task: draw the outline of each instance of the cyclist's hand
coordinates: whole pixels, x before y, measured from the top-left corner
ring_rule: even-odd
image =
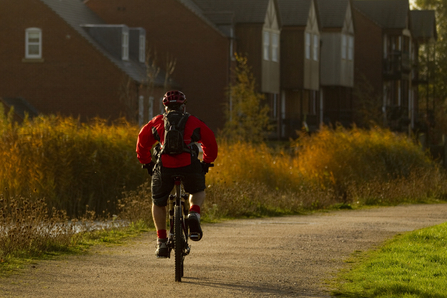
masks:
[[[153,175],[153,171],[155,164],[152,160],[150,163],[146,164],[145,164],[141,167],[147,170],[149,175],[151,176]]]
[[[214,164],[203,162],[201,162],[202,168],[203,173],[207,174],[209,170],[210,167],[214,167]]]

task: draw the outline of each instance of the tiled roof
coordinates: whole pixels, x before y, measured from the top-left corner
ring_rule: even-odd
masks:
[[[317,5],[319,13],[320,20],[320,24],[322,29],[327,28],[343,28],[347,10],[349,4],[349,0],[317,0]]]
[[[283,26],[306,26],[308,20],[310,8],[312,0],[299,0],[301,1],[293,0],[278,0],[278,3],[281,20]]]
[[[195,3],[200,10],[206,15],[212,13],[216,13],[221,12],[229,13],[234,12],[234,21],[237,23],[264,23],[267,10],[269,2],[269,0],[190,0]]]
[[[139,62],[130,60],[128,61],[124,61],[113,56],[106,49],[101,46],[83,29],[81,25],[92,24],[105,24],[105,22],[94,13],[80,0],[40,0],[53,10],[58,15],[101,52],[119,68],[137,82],[144,82],[146,75],[145,66]],[[160,77],[156,79],[156,84],[163,84],[163,79]]]
[[[435,10],[410,10],[411,22],[411,29],[412,37],[418,39],[424,40],[433,39],[437,39],[436,21],[435,14]]]
[[[0,101],[4,103],[8,108],[14,107],[14,111],[19,117],[23,119],[25,118],[25,114],[29,114],[29,117],[33,117],[38,116],[39,113],[37,109],[24,99],[19,97],[17,98],[0,98]]]
[[[391,29],[401,29],[406,28],[409,9],[409,4],[408,0],[354,0],[353,3],[354,7],[381,26],[382,28]]]

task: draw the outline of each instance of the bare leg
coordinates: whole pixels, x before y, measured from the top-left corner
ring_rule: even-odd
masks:
[[[152,204],[152,214],[156,230],[166,230],[167,227],[166,222],[166,216],[167,214],[166,207],[161,207],[154,204]]]
[[[205,198],[205,191],[201,191],[190,195],[189,198],[190,205],[197,205],[197,206],[201,207],[204,202]]]

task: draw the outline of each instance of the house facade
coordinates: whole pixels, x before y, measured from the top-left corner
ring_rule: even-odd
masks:
[[[296,137],[296,130],[307,127],[313,130],[317,129],[322,118],[322,105],[319,94],[320,84],[320,58],[321,60],[320,48],[321,40],[317,8],[314,0],[303,1],[285,0],[278,0],[282,24],[281,37],[281,119],[281,138]]]
[[[280,136],[280,121],[282,114],[280,99],[280,64],[281,58],[280,54],[281,48],[280,42],[281,26],[278,7],[276,0],[252,0],[230,1],[204,0],[192,0],[210,21],[221,29],[225,25],[228,31],[234,34],[229,36],[232,41],[231,54],[233,59],[234,52],[247,57],[248,62],[251,67],[254,78],[257,84],[257,91],[264,94],[267,102],[270,108],[270,117],[277,128],[271,137],[276,138]],[[232,20],[226,24],[224,20]],[[231,98],[228,99],[231,107]],[[225,15],[230,17],[225,19]],[[231,76],[230,68],[229,72]]]
[[[229,72],[231,60],[230,51],[230,32],[224,32],[206,18],[194,2],[188,1],[166,0],[162,1],[152,0],[89,0],[85,4],[108,24],[126,24],[131,27],[140,27],[145,29],[151,61],[165,73],[164,78],[173,80],[177,83],[176,88],[181,88],[187,96],[188,102],[188,111],[196,115],[214,130],[221,127],[224,122],[224,109],[227,102],[226,89],[229,83]],[[166,83],[166,89],[174,87]],[[161,102],[161,96],[155,100]],[[162,111],[155,110],[154,115]]]
[[[417,74],[418,70],[412,64],[418,59],[417,48],[411,32],[417,28],[411,28],[410,6],[407,0],[358,0],[353,2],[356,12],[356,25],[363,30],[369,28],[371,33],[366,36],[359,36],[357,54],[360,62],[356,70],[357,85],[368,84],[363,90],[363,94],[367,92],[374,94],[376,98],[365,98],[371,102],[375,100],[375,104],[371,105],[376,111],[380,110],[381,119],[374,118],[393,130],[404,132],[414,128],[418,118],[418,91],[413,79]],[[366,99],[358,97],[358,101]],[[369,63],[367,58],[372,59]]]
[[[356,34],[352,13],[351,2],[348,0],[317,0],[319,9],[319,15],[321,22],[321,67],[320,71],[321,75],[321,96],[323,99],[323,122],[327,124],[335,125],[339,123],[345,126],[351,125],[354,120],[354,111],[355,107],[353,99],[355,54],[354,55]]]
[[[88,32],[89,26],[105,26],[105,23],[81,2],[73,0],[24,0],[19,2],[15,1],[1,1],[0,34],[5,42],[0,57],[0,64],[3,70],[0,82],[1,98],[20,98],[26,101],[38,111],[45,114],[58,114],[86,119],[96,117],[111,119],[125,116],[132,120],[138,121],[138,112],[135,108],[138,104],[134,100],[139,97],[146,97],[145,89],[146,71],[144,63],[135,59],[129,53],[129,32],[130,28],[124,25],[117,26],[114,33],[110,32],[102,37]],[[104,44],[100,41],[111,37],[115,36],[119,45],[115,48],[110,44]],[[157,87],[153,92],[162,92],[162,88]],[[133,95],[126,98],[125,92]],[[161,84],[157,81],[156,86]]]
[[[87,119],[97,116],[109,119],[125,116],[141,125],[162,111],[161,99],[166,89],[179,88],[187,94],[188,111],[195,114],[216,131],[225,124],[225,109],[231,109],[231,99],[226,91],[231,81],[235,52],[247,57],[257,84],[257,91],[264,93],[277,130],[270,136],[274,139],[296,137],[296,131],[306,127],[311,131],[317,130],[321,123],[366,126],[371,119],[397,130],[418,129],[425,118],[426,125],[435,107],[432,100],[419,91],[429,85],[426,69],[420,68],[428,58],[419,59],[419,50],[433,45],[436,39],[436,24],[433,12],[410,12],[408,0],[248,0],[229,1],[209,0],[23,0],[0,2],[1,22],[0,33],[5,41],[0,56],[3,77],[0,81],[0,98],[14,99],[7,104],[24,100],[41,113],[58,113]]]

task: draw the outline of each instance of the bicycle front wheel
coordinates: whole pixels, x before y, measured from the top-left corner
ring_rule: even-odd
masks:
[[[183,245],[184,241],[183,236],[183,231],[181,217],[182,213],[181,206],[174,206],[174,240],[175,262],[175,281],[180,282],[183,275]]]

